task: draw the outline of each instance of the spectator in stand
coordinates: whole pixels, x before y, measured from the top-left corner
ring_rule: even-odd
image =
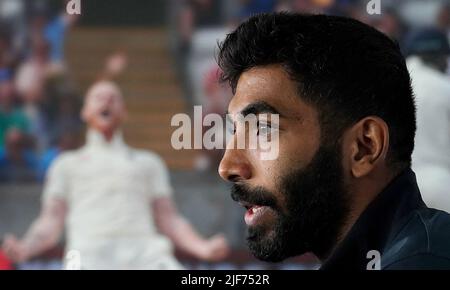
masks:
[[[37,158],[35,154],[29,149],[27,138],[25,133],[16,128],[10,128],[6,135],[5,145],[3,149],[0,149],[0,182],[16,183],[19,182],[32,182],[36,180]]]
[[[18,69],[15,80],[15,85],[19,95],[24,105],[24,110],[27,117],[30,121],[30,133],[36,141],[36,148],[40,153],[49,146],[48,126],[49,126],[46,114],[45,113],[45,96],[45,83],[48,75],[49,65],[48,57],[49,47],[45,40],[38,36],[33,39],[33,47],[32,54],[29,59],[24,62]]]
[[[11,78],[10,74],[7,70],[3,70],[5,71],[0,72],[0,148],[4,147],[7,132],[12,128],[16,128],[23,132],[27,132],[29,127],[29,123],[22,109],[14,104],[14,87]]]
[[[436,20],[438,28],[441,29],[447,33],[447,37],[449,37],[450,39],[450,4],[445,4],[447,5],[443,5],[439,12]]]
[[[64,55],[64,46],[66,35],[69,29],[75,24],[79,17],[77,14],[71,15],[63,11],[48,20],[44,28],[43,34],[45,38],[48,42],[50,46],[50,59],[53,64],[64,65],[65,60]]]

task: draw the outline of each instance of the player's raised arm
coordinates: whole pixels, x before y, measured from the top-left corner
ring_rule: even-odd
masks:
[[[208,239],[203,238],[184,217],[180,215],[174,203],[170,197],[162,197],[155,199],[152,203],[153,211],[155,223],[159,231],[171,239],[177,249],[183,252],[205,261],[218,261],[223,259],[229,254],[229,247],[225,238],[222,234],[218,234]]]
[[[52,198],[45,201],[39,217],[33,222],[30,228],[21,240],[10,234],[6,235],[3,245],[3,249],[10,259],[16,262],[23,262],[41,254],[55,246],[58,242],[63,232],[67,209],[66,202],[62,199],[56,198]]]

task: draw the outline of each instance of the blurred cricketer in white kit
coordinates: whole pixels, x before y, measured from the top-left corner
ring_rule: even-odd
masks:
[[[167,168],[161,158],[154,153],[131,148],[124,143],[120,127],[126,115],[122,93],[115,83],[107,81],[99,81],[88,90],[81,116],[88,126],[86,144],[78,150],[64,153],[56,159],[49,170],[44,187],[41,212],[24,237],[20,240],[12,235],[5,237],[3,248],[9,257],[16,262],[22,262],[34,257],[55,246],[66,228],[66,251],[77,251],[81,269],[183,269],[181,265],[173,256],[174,247],[200,260],[211,261],[220,261],[230,252],[226,240],[221,233],[208,239],[200,236],[187,220],[178,213],[173,201]]]

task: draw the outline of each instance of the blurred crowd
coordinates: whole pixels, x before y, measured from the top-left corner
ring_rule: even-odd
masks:
[[[47,168],[60,151],[74,148],[79,145],[81,125],[79,117],[80,99],[67,69],[64,57],[64,40],[69,29],[77,20],[77,16],[71,16],[60,11],[52,11],[47,2],[39,1],[1,0],[0,5],[0,182],[34,182],[42,180]]]

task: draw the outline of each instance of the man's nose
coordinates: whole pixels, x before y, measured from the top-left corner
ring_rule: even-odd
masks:
[[[241,149],[227,149],[220,163],[218,171],[220,176],[226,181],[237,182],[250,179],[252,175],[251,167],[248,160],[245,156],[245,150]]]

